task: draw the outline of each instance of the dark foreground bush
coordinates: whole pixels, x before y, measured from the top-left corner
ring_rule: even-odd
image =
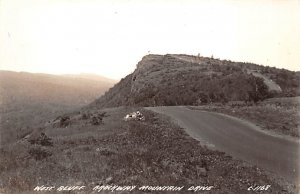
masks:
[[[36,160],[41,160],[48,157],[52,155],[53,154],[48,151],[40,147],[35,147],[37,148],[31,148],[28,153]]]

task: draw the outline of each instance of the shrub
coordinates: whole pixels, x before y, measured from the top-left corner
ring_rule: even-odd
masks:
[[[34,158],[36,160],[41,160],[46,158],[52,155],[52,153],[40,147],[33,147],[35,148],[31,148],[29,151],[30,156]]]
[[[35,144],[45,146],[53,146],[52,139],[47,136],[46,135],[45,133],[41,133],[41,134],[38,138],[32,139],[31,139],[28,141],[32,144]]]

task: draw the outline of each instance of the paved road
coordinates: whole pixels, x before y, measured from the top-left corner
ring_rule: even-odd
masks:
[[[293,141],[283,138],[269,135],[258,130],[256,126],[248,122],[235,118],[227,116],[221,114],[189,109],[185,107],[149,107],[147,109],[170,116],[173,119],[182,127],[184,128],[189,135],[203,143],[207,144],[218,150],[223,151],[236,158],[244,160],[277,174],[285,178],[289,181],[299,184],[300,155],[299,151],[300,146],[299,141]]]

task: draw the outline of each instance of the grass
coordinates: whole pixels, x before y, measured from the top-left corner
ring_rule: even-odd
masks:
[[[71,125],[66,128],[60,128],[49,126],[43,130],[46,134],[51,144],[44,145],[23,140],[5,147],[1,148],[0,167],[0,187],[4,193],[19,193],[32,192],[33,188],[38,185],[56,186],[67,185],[86,185],[89,191],[97,185],[109,184],[126,185],[150,185],[157,186],[168,185],[185,186],[186,190],[190,186],[214,186],[213,191],[208,193],[244,193],[249,186],[257,184],[272,184],[272,189],[264,193],[287,193],[288,188],[280,185],[260,169],[237,160],[235,160],[221,152],[213,151],[201,146],[197,141],[191,138],[181,129],[172,123],[165,117],[145,110],[141,110],[147,121],[132,121],[126,122],[121,119],[129,112],[136,110],[138,108],[116,108],[103,110],[89,110],[94,114],[100,114],[105,111],[106,115],[103,119],[103,124],[95,126],[79,116],[87,111],[70,115]],[[70,130],[65,135],[61,136],[59,130]],[[57,133],[50,133],[51,129]]]
[[[289,98],[275,98],[266,100],[255,105],[248,105],[244,103],[236,104],[233,103],[225,105],[220,104],[195,107],[194,108],[210,111],[223,113],[250,121],[260,126],[263,130],[267,130],[281,135],[286,135],[298,138],[300,137],[300,97],[291,97]]]

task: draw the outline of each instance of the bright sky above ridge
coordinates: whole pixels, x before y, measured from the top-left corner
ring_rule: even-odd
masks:
[[[157,1],[141,0],[109,0],[105,1],[85,0],[0,0],[0,69],[6,70],[36,72],[59,74],[87,72],[100,74],[110,78],[120,79],[134,70],[137,63],[145,55],[151,53],[156,54],[179,53],[205,56],[244,62],[253,62],[259,64],[300,71],[300,0],[245,0],[241,1],[235,0],[205,0],[201,1],[185,0],[164,0]]]

